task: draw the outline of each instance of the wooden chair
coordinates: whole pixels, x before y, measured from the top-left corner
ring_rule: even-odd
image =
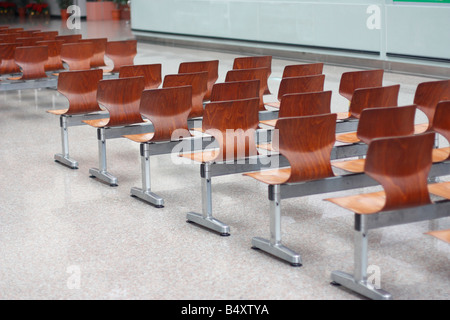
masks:
[[[26,37],[16,38],[16,42],[21,44],[21,46],[32,46],[36,45],[36,42],[41,41],[45,40],[44,39],[43,37],[39,37],[36,36],[32,37]]]
[[[301,77],[306,76],[310,76],[319,75],[323,73],[323,68],[324,64],[322,63],[312,63],[310,64],[303,64],[289,65],[284,68],[282,78]]]
[[[254,98],[259,98],[260,80],[250,80],[248,81],[242,81],[230,82],[218,83],[214,84],[212,89],[210,98],[211,102],[224,101],[238,100]]]
[[[277,121],[275,134],[278,134],[278,139],[273,139],[274,149],[279,151],[289,161],[289,166],[285,168],[278,168],[248,173],[244,174],[270,186],[269,190],[270,208],[270,240],[258,238],[253,238],[252,242],[253,248],[262,250],[279,258],[287,261],[293,266],[301,266],[301,256],[283,245],[281,239],[281,196],[280,191],[281,185],[288,183],[302,182],[320,180],[334,176],[330,159],[331,151],[335,142],[336,114],[323,114],[325,115],[285,118],[281,118]]]
[[[138,65],[124,66],[120,67],[119,72],[119,78],[136,77],[142,76],[145,80],[145,90],[153,89],[157,89],[161,85],[162,81],[162,64],[149,64],[147,65]]]
[[[84,43],[89,42],[93,44],[93,56],[90,63],[92,69],[93,68],[97,68],[106,66],[105,61],[105,56],[106,46],[108,39],[106,38],[96,38],[92,39],[84,39],[77,41],[80,43]]]
[[[283,118],[307,116],[325,114],[331,113],[331,103],[332,91],[322,91],[320,90],[316,92],[286,94],[282,96],[279,111],[279,118]],[[274,127],[276,126],[277,119],[272,120],[262,121],[260,123]]]
[[[365,109],[361,114],[354,140],[347,140],[346,143],[355,143],[362,142],[368,145],[375,139],[379,138],[390,137],[405,136],[414,134],[414,123],[416,111],[416,105],[409,105],[411,106],[393,107],[386,107]],[[354,160],[339,161],[333,162],[333,166],[349,172],[357,173],[364,172],[365,159],[358,159]]]
[[[60,56],[62,61],[66,63],[70,71],[75,71],[88,70],[92,68],[90,62],[93,56],[93,51],[94,45],[89,42],[84,43],[66,43],[62,45]]]
[[[106,48],[105,55],[112,60],[114,65],[113,69],[107,71],[115,74],[120,71],[120,67],[127,65],[134,65],[134,59],[137,54],[137,40],[128,40],[126,41],[111,41],[107,42]]]
[[[266,67],[261,68],[245,69],[232,70],[228,71],[226,75],[225,82],[241,81],[256,80],[260,80],[260,92],[259,96],[260,100],[260,111],[266,110],[264,106],[264,101],[263,97],[268,91],[268,80],[270,69]]]
[[[58,35],[53,38],[56,40],[60,40],[64,41],[64,44],[72,43],[76,43],[83,38],[81,34],[74,34],[72,35]]]
[[[107,183],[111,186],[117,186],[119,180],[107,171],[106,156],[106,129],[115,128],[119,129],[121,136],[125,135],[127,131],[130,127],[137,127],[146,123],[142,117],[139,110],[141,97],[145,86],[145,81],[144,77],[129,78],[106,80],[100,81],[98,85],[97,98],[98,103],[105,108],[109,113],[109,118],[104,118],[92,120],[84,120],[83,122],[97,129],[97,134],[99,150],[99,168],[91,168],[89,172],[92,178],[96,178]]]
[[[0,57],[1,61],[0,68],[0,74],[5,74],[20,73],[20,69],[18,65],[15,63],[15,51],[17,46],[18,45],[14,44],[9,43],[11,44],[0,44]]]
[[[360,194],[338,198],[331,198],[326,200],[355,213],[355,268],[353,276],[339,271],[332,272],[333,284],[338,284],[372,299],[393,299],[390,294],[378,288],[374,288],[367,280],[368,250],[368,234],[370,229],[416,221],[433,219],[433,214],[438,205],[432,204],[428,190],[428,178],[432,163],[431,155],[434,142],[434,132],[402,137],[392,137],[373,140],[369,146],[364,172],[382,185],[384,191],[367,194]]]
[[[279,108],[282,97],[286,94],[300,93],[319,92],[324,90],[325,75],[321,74],[321,75],[306,76],[302,77],[284,78],[281,80],[278,92],[278,102],[264,104],[272,107]]]
[[[191,136],[188,127],[188,116],[190,113],[192,101],[192,86],[180,86],[176,87],[148,90],[143,92],[140,104],[140,113],[150,121],[153,125],[153,132],[133,135],[125,135],[124,137],[141,144],[142,180],[142,188],[131,188],[131,195],[139,198],[159,208],[163,207],[164,203],[164,199],[151,191],[150,170],[150,150],[155,143],[178,141]]]
[[[165,75],[163,83],[163,88],[185,86],[189,85],[192,86],[192,107],[188,118],[202,117],[204,110],[203,105],[204,97],[207,91],[208,72],[199,72],[197,73],[175,74],[169,75]]]
[[[233,70],[240,69],[266,68],[268,68],[268,71],[267,78],[269,78],[272,72],[272,56],[254,56],[252,57],[238,57],[234,59],[233,66]],[[270,90],[266,86],[264,94],[270,94]]]
[[[60,56],[63,43],[63,41],[59,40],[48,40],[44,41],[40,41],[36,42],[36,45],[44,45],[48,47],[48,59],[44,69],[47,71],[54,71],[63,70],[64,66]]]
[[[380,69],[375,70],[368,70],[358,71],[346,72],[342,74],[340,82],[339,91],[340,95],[347,99],[347,100],[351,102],[353,94],[356,89],[364,88],[377,87],[383,87],[383,82],[384,70]]]
[[[207,71],[208,73],[207,92],[204,98],[205,101],[209,101],[211,96],[212,87],[216,82],[218,78],[218,74],[219,60],[211,60],[209,61],[204,61],[186,62],[180,63],[178,73],[191,73],[202,72]]]
[[[64,109],[48,110],[46,112],[60,116],[60,121],[62,144],[62,154],[55,154],[54,159],[57,162],[65,165],[73,169],[78,169],[78,162],[70,157],[69,152],[69,143],[68,130],[70,126],[75,126],[86,125],[83,121],[98,117],[104,118],[103,111],[100,107],[97,101],[97,95],[98,83],[103,79],[103,71],[99,69],[92,70],[63,72],[59,75],[57,89],[59,93],[66,97],[69,103],[69,107]]]
[[[428,131],[433,131],[441,135],[450,143],[450,100],[448,101],[442,101],[438,103],[435,109],[433,120]],[[450,160],[450,147],[445,147],[443,148],[437,148],[433,149],[433,162],[436,163]]]
[[[11,80],[27,80],[47,78],[45,71],[45,65],[48,59],[48,46],[34,46],[32,47],[20,47],[16,48],[15,53],[15,63],[20,67],[22,74],[20,77],[11,77],[7,79]]]
[[[44,39],[44,41],[55,40],[56,36],[58,36],[58,31],[45,31],[41,32],[37,32],[33,33],[33,36],[39,37],[43,37]],[[62,39],[61,41],[63,41]]]
[[[446,230],[434,231],[431,231],[427,233],[426,234],[434,237],[438,239],[448,243],[450,244],[450,229]]]
[[[212,184],[211,173],[210,169],[213,164],[219,162],[243,160],[258,154],[255,141],[255,132],[258,126],[259,115],[258,117],[259,102],[258,98],[240,100],[211,102],[207,104],[204,111],[202,126],[202,131],[209,135],[213,136],[218,145],[218,148],[199,152],[181,154],[180,156],[196,162],[201,163],[202,193],[202,214],[191,212],[187,214],[187,220],[203,226],[219,233],[224,236],[229,236],[229,227],[216,219],[212,217],[212,193],[211,188]]]
[[[420,124],[416,126],[416,133],[424,132],[430,129],[432,124],[434,120],[434,116],[437,104],[441,101],[450,100],[450,80],[440,80],[438,81],[433,81],[420,83],[417,87],[414,98],[414,102],[418,107],[427,117],[429,123]]]

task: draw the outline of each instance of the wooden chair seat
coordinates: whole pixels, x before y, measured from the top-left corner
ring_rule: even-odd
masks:
[[[381,211],[385,205],[386,199],[386,194],[384,191],[370,193],[364,194],[360,194],[349,196],[336,198],[324,199],[339,206],[347,209],[355,213],[362,214],[373,214]]]
[[[265,102],[264,104],[265,106],[269,106],[275,108],[279,108],[280,106],[280,102],[274,101],[276,102]]]
[[[65,96],[69,102],[69,109],[49,110],[46,112],[57,115],[62,115],[64,114],[69,115],[84,114],[103,111],[100,107],[97,101],[97,95],[98,83],[103,77],[103,72],[100,70],[88,70],[84,71],[76,71],[64,72],[59,75],[57,87],[58,92]]]
[[[441,182],[443,183],[439,183],[431,184],[428,186],[429,192],[435,195],[439,196],[443,198],[450,199],[450,182]]]
[[[367,70],[346,72],[342,74],[339,87],[339,94],[351,102],[354,93],[356,89],[365,88],[378,87],[382,87],[383,83],[384,70],[380,69],[375,70]]]
[[[351,132],[347,133],[339,134],[336,136],[336,140],[340,142],[347,143],[357,143],[361,140],[358,137],[356,132]]]
[[[284,78],[281,80],[279,88],[277,98],[280,103],[284,95],[289,94],[303,93],[322,92],[324,88],[325,75],[321,74],[322,75],[304,76],[298,77]],[[265,103],[273,107],[280,107],[280,104],[274,103]]]
[[[83,122],[93,127],[98,128],[106,127],[107,126],[109,122],[109,118],[101,118],[103,119],[88,120],[84,120]]]
[[[445,161],[450,158],[450,147],[447,147],[443,148],[433,149],[432,159],[433,163],[437,163]]]
[[[145,143],[151,141],[154,137],[155,136],[154,132],[150,132],[152,133],[139,134],[133,135],[124,135],[123,137],[138,143]]]
[[[96,38],[92,39],[83,39],[78,41],[78,43],[82,43],[89,42],[93,44],[93,55],[91,59],[90,64],[91,68],[97,68],[106,66],[105,61],[105,56],[106,46],[108,39],[106,38]]]
[[[94,45],[90,42],[86,42],[84,43],[66,43],[62,45],[60,56],[62,61],[68,65],[70,71],[76,71],[87,70],[91,69],[91,60],[93,56],[93,51]]]
[[[415,125],[415,133],[417,134],[426,132],[428,130],[429,124],[427,123],[421,123],[423,124],[419,124]]]
[[[145,81],[145,90],[156,89],[161,85],[162,81],[162,64],[149,64],[147,65],[136,65],[124,66],[120,67],[119,72],[119,78],[136,77],[140,76],[144,77]]]
[[[260,123],[268,126],[275,127],[276,125],[277,119],[274,119],[270,120],[266,120],[260,121]]]
[[[450,243],[450,229],[448,230],[432,231],[427,233],[425,233],[445,242]]]
[[[270,185],[279,185],[284,183],[288,180],[291,175],[291,168],[284,168],[280,169],[267,170],[263,171],[246,173],[245,175],[253,178],[263,183]]]
[[[165,75],[163,83],[163,88],[175,87],[190,86],[192,87],[192,107],[190,111],[189,118],[202,117],[203,115],[204,109],[203,105],[204,97],[207,91],[208,72],[198,72],[196,73],[189,73],[179,74]]]
[[[351,114],[350,112],[337,112],[337,119],[339,120],[343,120],[350,119],[352,115]]]
[[[270,73],[270,69],[266,67],[262,68],[242,69],[233,70],[229,70],[226,75],[225,82],[244,81],[255,80],[259,80],[260,82],[259,96],[260,102],[259,106],[261,111],[265,110],[264,104],[264,100],[263,98],[265,94],[271,94],[266,92],[269,91],[268,86],[268,78]]]
[[[134,59],[137,54],[137,40],[127,40],[123,41],[111,41],[107,42],[106,47],[105,54],[108,58],[112,60],[114,67],[107,72],[115,73],[119,72],[122,66],[134,65]]]
[[[355,160],[337,161],[332,162],[333,167],[335,167],[349,172],[356,173],[360,173],[364,172],[365,160],[366,159],[353,159]]]
[[[309,64],[303,64],[289,65],[284,68],[282,78],[299,77],[304,76],[308,76],[319,75],[323,73],[323,68],[324,64],[322,63],[311,63]]]
[[[204,61],[184,62],[180,63],[178,73],[191,73],[204,72],[204,71],[208,72],[207,91],[204,97],[204,101],[209,101],[212,93],[212,89],[218,78],[219,74],[218,75],[219,60],[211,60],[209,61]]]
[[[48,46],[34,46],[32,47],[20,47],[16,48],[15,53],[15,60],[16,64],[20,66],[22,74],[20,77],[12,77],[8,80],[26,80],[47,78],[45,71],[45,65],[48,59]]]
[[[189,159],[196,162],[201,163],[206,163],[213,162],[217,159],[220,154],[220,149],[215,149],[217,150],[209,150],[202,152],[188,153],[184,154],[180,154],[180,157]]]
[[[268,68],[267,79],[269,78],[272,72],[272,56],[255,56],[251,57],[238,57],[234,59],[233,66],[233,70],[245,69],[264,68]],[[268,86],[265,86],[265,83],[261,83],[264,89],[263,95],[267,95],[271,94]]]

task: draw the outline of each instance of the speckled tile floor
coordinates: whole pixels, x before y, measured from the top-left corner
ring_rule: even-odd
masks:
[[[334,299],[351,300],[365,299],[351,292],[329,285],[332,270],[353,271],[353,214],[323,201],[329,194],[287,200],[282,203],[282,228],[284,245],[302,254],[303,267],[294,268],[279,260],[250,248],[253,236],[269,237],[267,187],[240,174],[215,178],[213,184],[213,209],[216,217],[231,226],[231,236],[225,238],[186,222],[186,212],[201,210],[199,165],[193,164],[173,164],[167,155],[151,157],[153,189],[165,198],[166,208],[158,209],[129,196],[130,187],[141,185],[139,145],[125,139],[108,140],[108,167],[119,179],[119,186],[114,188],[89,178],[89,168],[98,166],[96,131],[87,126],[69,128],[70,154],[80,163],[79,170],[71,170],[53,161],[53,155],[61,151],[59,119],[45,111],[66,106],[65,98],[52,89],[0,92],[0,299],[132,299],[295,300],[299,299],[330,300]],[[380,267],[382,287],[398,299],[450,299],[450,246],[425,235],[427,230],[450,228],[450,218],[437,221],[416,223],[377,230],[370,233],[369,264]],[[220,59],[220,82],[231,67],[233,59],[239,55],[139,43],[135,64],[163,63],[163,75],[177,72],[179,62]],[[82,34],[86,37],[108,36],[111,40],[133,37],[126,23],[99,24],[83,22]],[[399,105],[411,104],[416,85],[431,78],[385,73],[385,85],[401,83]],[[333,90],[332,111],[344,111],[348,104],[336,93],[341,73],[353,69],[327,65],[324,69],[326,90]],[[272,76],[269,83],[273,95],[265,98],[274,102],[283,67],[296,62],[274,59]],[[47,25],[32,26],[56,30],[61,28],[60,22],[51,20]],[[373,190],[367,188],[348,192],[333,192],[333,196]],[[417,122],[425,119],[419,112]]]

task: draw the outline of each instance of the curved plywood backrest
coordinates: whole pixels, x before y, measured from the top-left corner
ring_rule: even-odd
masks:
[[[192,86],[192,106],[189,118],[199,117],[203,117],[203,103],[204,97],[207,91],[208,72],[199,72],[197,73],[176,74],[170,75],[166,75],[163,84],[163,88],[175,87],[184,86]]]
[[[94,39],[87,39],[79,40],[78,44],[79,43],[82,43],[89,42],[93,44],[93,56],[90,63],[91,67],[92,68],[96,68],[106,66],[105,61],[105,54],[106,46],[108,39],[106,38],[96,38]]]
[[[97,91],[99,82],[103,79],[103,71],[99,69],[97,70],[73,71],[63,72],[59,74],[58,81],[57,90],[69,100],[69,107],[66,113],[68,115],[83,114],[102,111],[97,102]]]
[[[93,44],[89,42],[83,43],[66,43],[62,45],[60,56],[62,61],[66,63],[71,71],[89,70],[91,67],[90,62],[93,56]]]
[[[278,92],[278,100],[281,101],[282,97],[286,94],[302,93],[317,92],[323,91],[324,87],[325,75],[321,74],[322,75],[306,76],[302,77],[284,78],[281,80]]]
[[[59,40],[58,41],[54,40],[48,40],[46,41],[40,41],[36,42],[36,45],[44,45],[48,46],[48,59],[44,69],[47,71],[53,71],[60,70],[64,69],[64,67],[60,56],[63,43],[63,41]]]
[[[187,122],[191,107],[192,95],[192,86],[177,87],[147,90],[143,92],[140,105],[140,112],[153,123],[154,131],[154,135],[151,141],[169,141],[191,136],[189,131]]]
[[[8,29],[2,30],[2,32],[10,34],[11,33],[16,33],[20,32],[24,30],[23,28],[12,28]]]
[[[381,184],[386,194],[386,201],[382,211],[391,210],[428,204],[431,203],[428,188],[428,179],[429,171],[432,165],[432,153],[435,137],[433,131],[421,134],[408,136],[383,138],[375,139],[370,143],[365,163],[365,173]]]
[[[14,34],[4,34],[0,36],[0,43],[5,44],[10,43],[12,44],[16,42],[17,36]]]
[[[211,95],[211,102],[220,101],[225,101],[246,99],[253,98],[259,98],[260,80],[250,80],[248,81],[240,81],[232,82],[216,83],[213,87]]]
[[[59,34],[58,31],[46,31],[44,32],[37,32],[33,33],[33,36],[42,37],[43,37],[44,41],[52,40],[56,40],[55,39],[58,35]]]
[[[60,40],[64,41],[65,44],[70,43],[76,43],[83,38],[81,34],[75,34],[73,35],[61,35],[55,36],[54,40]]]
[[[19,67],[15,62],[15,51],[17,46],[18,45],[9,43],[10,44],[0,44],[0,57],[1,61],[0,68],[0,74],[20,73],[21,71]]]
[[[450,100],[450,80],[442,80],[438,81],[433,81],[420,83],[417,87],[414,98],[414,102],[422,112],[424,112],[428,119],[430,125],[428,126],[430,127],[434,120],[435,111],[437,104],[441,101]]]
[[[114,66],[111,72],[119,72],[120,67],[127,65],[134,65],[134,59],[137,54],[137,40],[127,40],[125,41],[113,41],[107,42],[105,54],[109,58],[113,61]]]
[[[290,183],[327,178],[334,176],[331,165],[330,159],[332,149],[335,143],[335,134],[337,115],[335,114],[320,115],[300,117],[282,118],[278,119],[275,132],[278,136],[278,139],[274,139],[274,148],[278,150],[289,162],[291,169],[290,178],[284,183]]]
[[[47,77],[45,70],[45,65],[48,59],[48,46],[34,46],[32,47],[20,47],[16,48],[15,53],[15,60],[16,64],[20,66],[22,73],[21,80],[38,79]]]
[[[218,78],[218,74],[219,60],[213,60],[209,61],[204,61],[186,62],[180,63],[178,73],[192,73],[208,71],[208,75],[207,92],[204,98],[205,101],[210,100],[212,88],[216,82]]]
[[[266,67],[261,68],[245,69],[232,70],[228,71],[226,75],[225,82],[239,81],[258,80],[260,81],[260,95],[259,93],[260,101],[260,110],[265,110],[263,97],[268,90],[268,79],[270,70]]]
[[[105,107],[108,111],[110,115],[109,121],[106,126],[124,126],[144,122],[139,110],[141,97],[144,90],[145,80],[143,77],[136,77],[134,78],[130,78],[107,80],[100,81],[98,85],[97,99],[98,103]]]
[[[449,142],[450,142],[450,101],[443,101],[437,104],[433,125],[431,129],[440,134]],[[447,159],[448,161],[450,158],[450,154]]]
[[[381,87],[364,88],[355,90],[350,104],[349,111],[352,117],[359,118],[362,111],[369,108],[386,107],[391,107],[398,106],[398,98],[400,87],[400,85],[395,85],[391,86]]]
[[[306,76],[319,75],[323,73],[323,68],[324,64],[322,63],[314,63],[310,64],[305,64],[289,65],[285,67],[283,73],[282,78],[298,77],[302,76]]]
[[[332,91],[322,91],[320,92],[305,93],[295,94],[290,94],[284,95],[281,101],[280,105],[279,114],[279,118],[296,117],[316,115],[327,114],[331,113],[331,103]]]
[[[16,42],[20,43],[23,46],[32,46],[36,44],[36,42],[41,41],[45,40],[43,39],[45,38],[41,37],[33,36],[35,37],[30,37],[16,38]]]
[[[204,113],[202,126],[205,133],[210,134],[215,138],[219,145],[219,151],[215,160],[219,161],[236,160],[241,159],[258,154],[255,141],[255,132],[258,127],[259,117],[258,113],[259,103],[259,98],[252,99],[212,102],[206,105]]]
[[[235,58],[233,64],[233,68],[234,70],[239,69],[247,69],[260,68],[264,67],[269,69],[269,77],[272,71],[271,69],[272,65],[272,56],[254,56],[252,57],[239,57]]]
[[[360,140],[369,145],[371,141],[376,138],[413,135],[415,130],[414,125],[416,110],[416,105],[409,105],[411,106],[374,108],[366,109],[362,112],[358,125],[357,135]]]
[[[353,92],[357,89],[361,88],[378,87],[382,87],[383,83],[384,70],[380,69],[375,70],[368,70],[348,72],[342,74],[340,82],[339,93],[348,100],[350,101],[352,100]]]
[[[158,88],[162,82],[162,64],[149,64],[147,65],[138,65],[124,66],[120,67],[119,72],[119,78],[135,77],[142,76],[145,78],[145,90],[154,89]]]

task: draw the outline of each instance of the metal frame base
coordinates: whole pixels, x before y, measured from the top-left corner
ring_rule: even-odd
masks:
[[[360,294],[373,300],[391,300],[393,299],[391,294],[381,289],[377,289],[366,281],[356,281],[353,275],[339,271],[335,271],[331,273],[331,278],[334,283],[331,284],[336,285],[340,285],[351,290]]]
[[[96,178],[107,183],[112,187],[114,187],[118,186],[118,181],[117,177],[113,176],[113,175],[106,171],[102,171],[98,169],[94,168],[92,168],[88,170],[92,178]]]
[[[257,237],[252,239],[252,248],[261,250],[281,259],[290,263],[294,267],[302,267],[301,255],[281,244],[272,244],[269,240]]]
[[[140,188],[133,187],[130,192],[132,197],[136,197],[153,205],[157,208],[163,208],[164,206],[164,199],[156,194],[147,190],[147,191],[144,190]]]
[[[230,230],[229,226],[218,220],[212,217],[205,217],[201,214],[193,212],[188,212],[186,217],[188,222],[191,222],[217,232],[222,236],[230,236]]]
[[[54,160],[59,163],[64,165],[72,169],[78,169],[79,163],[75,160],[65,156],[62,154],[55,154],[54,156]]]

